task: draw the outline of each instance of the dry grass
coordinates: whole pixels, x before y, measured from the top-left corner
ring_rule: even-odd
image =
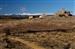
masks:
[[[48,17],[41,19],[38,18],[38,19],[22,19],[22,20],[0,20],[0,43],[2,40],[1,38],[4,38],[4,35],[3,36],[1,34],[5,33],[6,32],[6,29],[9,29],[10,30],[11,35],[9,35],[9,38],[10,36],[13,36],[13,37],[18,37],[24,41],[24,40],[30,42],[32,44],[32,43],[36,43],[39,46],[43,47],[44,49],[69,49],[70,48],[70,49],[75,49],[75,33],[74,32],[75,32],[75,17],[67,17],[67,18],[63,17],[61,18],[61,17]],[[16,47],[19,47],[20,48],[19,46],[20,46],[20,43],[21,43],[21,46],[24,47],[24,49],[33,49],[31,46],[27,46],[27,43],[26,46],[24,47],[25,44],[22,44],[22,42],[16,44],[16,41],[15,40],[12,40],[15,41],[15,43],[13,42],[14,44],[16,44],[16,47],[12,49],[18,49]],[[3,47],[3,49],[6,49],[0,44],[1,46],[0,47]],[[23,49],[23,48],[21,48],[21,49]],[[33,48],[36,49],[36,48]],[[49,31],[49,30],[51,30]],[[26,47],[28,47],[26,48]],[[28,31],[29,31],[29,32]],[[40,49],[40,48],[39,49]]]

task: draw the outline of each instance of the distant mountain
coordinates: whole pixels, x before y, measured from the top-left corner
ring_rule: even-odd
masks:
[[[42,14],[49,15],[53,15],[53,13],[23,13],[13,14],[9,13],[11,14],[2,14],[5,15],[44,15]]]

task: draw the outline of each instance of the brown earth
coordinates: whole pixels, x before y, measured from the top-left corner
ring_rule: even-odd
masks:
[[[66,17],[68,18],[62,17],[45,17],[47,18],[39,19],[40,18],[33,19],[29,19],[15,20],[0,20],[0,48],[3,49],[75,49],[75,32],[74,34],[75,30],[75,17]],[[11,44],[10,45],[10,46],[14,45],[13,46],[12,48],[6,48],[4,47],[8,44],[2,39],[5,39],[7,37]],[[9,33],[11,34],[6,36],[6,32]]]

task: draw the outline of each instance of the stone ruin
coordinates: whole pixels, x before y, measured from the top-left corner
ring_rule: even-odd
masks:
[[[27,18],[29,19],[40,18],[41,19],[45,17],[46,16],[48,15],[45,14],[41,14],[43,15],[32,15]]]
[[[56,13],[55,12],[55,16],[64,17],[72,16],[71,12],[63,9],[63,7],[61,10]]]

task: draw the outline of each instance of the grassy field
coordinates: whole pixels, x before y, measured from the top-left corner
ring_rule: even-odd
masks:
[[[71,49],[75,49],[75,17],[65,17],[67,18],[63,17],[44,17],[46,18],[38,19],[40,18],[30,19],[22,19],[18,20],[14,19],[0,19],[0,49]],[[8,45],[7,42],[2,39],[5,39],[7,36],[9,43]],[[6,36],[6,33],[10,33],[10,34]],[[11,45],[7,48],[5,46],[9,45]]]

